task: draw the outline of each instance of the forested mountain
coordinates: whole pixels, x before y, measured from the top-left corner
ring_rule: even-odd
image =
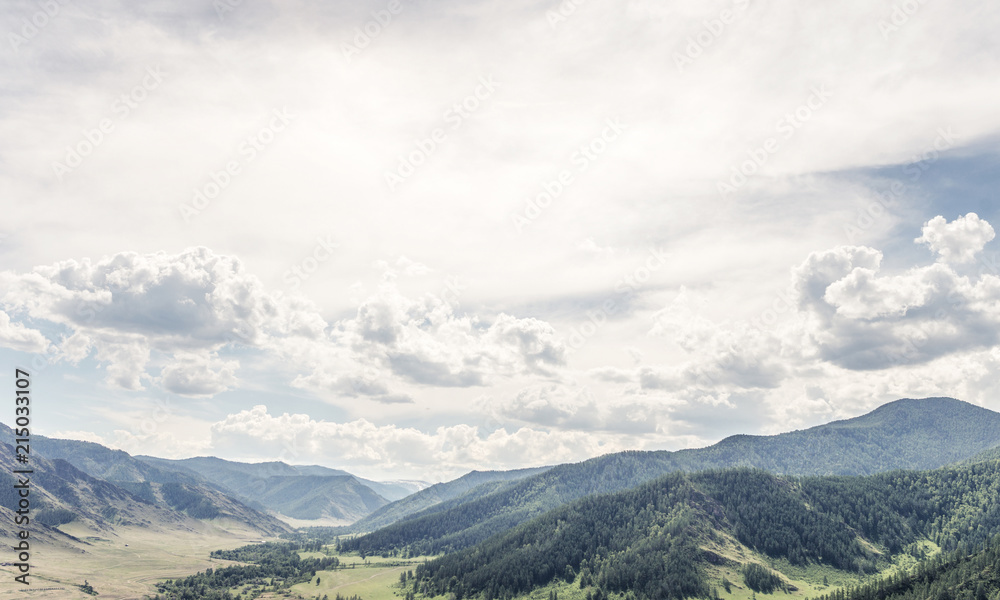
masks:
[[[760,468],[778,473],[807,474],[864,474],[895,469],[929,469],[963,460],[1000,444],[1000,414],[954,399],[936,398],[920,400],[898,400],[860,417],[776,436],[734,436],[707,448],[674,452],[626,452],[600,457],[580,463],[560,465],[483,496],[472,496],[442,509],[416,514],[348,543],[348,548],[380,553],[417,544],[426,551],[445,552],[468,547],[573,500],[590,495],[625,490],[667,473],[744,466]]]
[[[457,598],[482,593],[487,599],[512,597],[561,578],[608,592],[630,592],[648,599],[710,597],[710,587],[723,585],[713,579],[711,566],[739,554],[727,548],[730,543],[794,565],[822,563],[845,571],[871,573],[887,565],[887,558],[920,539],[929,538],[948,550],[984,543],[1000,531],[1000,461],[924,472],[895,472],[863,477],[787,477],[747,469],[671,474],[624,492],[588,497],[563,506],[472,547],[435,559],[419,569],[413,587],[429,594],[454,593]],[[752,588],[780,585],[782,578],[761,565],[746,570],[745,583]],[[422,553],[429,547],[416,540],[403,551]]]
[[[772,436],[733,436],[707,448],[677,451],[674,456],[685,470],[740,466],[751,466],[778,473],[809,475],[864,475],[896,469],[931,469],[959,462],[1000,444],[1000,413],[950,398],[930,398],[921,400],[906,399],[888,403],[865,415],[798,431]]]
[[[1000,460],[1000,446],[998,446],[984,451],[962,462],[962,464],[972,464],[989,461]]]
[[[473,471],[452,481],[435,484],[418,492],[384,506],[344,530],[351,532],[366,532],[373,531],[418,513],[422,516],[449,509],[456,503],[462,503],[494,492],[514,482],[548,470],[550,466],[506,471]]]
[[[1000,538],[994,538],[985,548],[971,552],[964,547],[951,553],[936,556],[923,562],[907,573],[897,573],[867,584],[837,591],[820,597],[815,600],[997,600],[1000,596]]]

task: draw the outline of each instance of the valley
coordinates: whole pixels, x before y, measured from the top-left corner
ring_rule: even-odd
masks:
[[[1000,414],[951,399],[895,401],[861,417],[776,436],[736,436],[704,449],[671,452],[622,452],[582,462],[511,471],[475,471],[448,482],[425,486],[408,482],[373,482],[340,470],[273,463],[248,464],[207,457],[177,461],[132,456],[85,442],[43,439],[33,459],[35,515],[31,598],[93,598],[81,587],[86,581],[101,598],[177,600],[274,598],[390,600],[683,600],[687,598],[749,600],[771,595],[830,600],[880,600],[890,587],[893,600],[919,600],[910,591],[934,589],[934,600],[996,600],[1000,591],[987,555],[1000,534]],[[12,447],[2,443],[2,507],[11,505]],[[11,587],[15,569],[1,565],[0,598],[22,598],[24,590]],[[918,585],[907,578],[916,568],[924,579]],[[282,511],[299,513],[292,526]]]

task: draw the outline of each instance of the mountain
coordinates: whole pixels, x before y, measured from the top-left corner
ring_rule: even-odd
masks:
[[[506,485],[545,471],[551,467],[540,467],[507,471],[473,471],[450,482],[438,483],[382,507],[347,528],[349,532],[366,532],[373,531],[418,513],[422,516],[447,509],[453,506],[448,502],[456,500],[460,503],[497,491]]]
[[[1000,460],[1000,445],[986,450],[962,462],[962,464],[973,464],[990,461]]]
[[[52,460],[57,459],[65,460],[78,469],[93,477],[114,482],[140,482],[205,484],[206,482],[200,478],[174,470],[165,470],[143,462],[123,451],[111,449],[99,444],[91,442],[51,438],[35,434],[31,438],[32,450]],[[12,429],[0,422],[0,442],[12,444],[15,437]]]
[[[679,451],[673,454],[686,471],[729,466],[752,466],[778,473],[810,475],[839,474],[869,474],[895,469],[931,469],[961,461],[1000,443],[1000,413],[950,398],[902,399],[886,404],[865,415],[798,431],[771,436],[735,435],[707,448]]]
[[[315,465],[302,466],[292,465],[293,469],[300,475],[319,476],[351,476],[384,498],[390,501],[395,501],[406,497],[430,486],[427,482],[416,480],[376,481],[370,480],[355,476],[346,471]]]
[[[286,526],[273,518],[262,515],[214,491],[177,483],[151,484],[150,494],[145,497],[135,494],[109,482],[92,477],[62,459],[49,460],[38,453],[33,443],[29,466],[34,472],[28,475],[34,521],[53,528],[71,522],[76,522],[95,532],[113,531],[117,526],[137,526],[150,529],[167,530],[190,526],[189,520],[196,518],[231,519],[247,525],[265,535],[275,535],[288,531]],[[0,442],[0,506],[17,506],[13,485],[17,481],[11,471],[18,468],[13,446]],[[203,514],[194,514],[197,509]]]
[[[509,598],[561,580],[595,588],[595,598],[608,593],[631,593],[645,600],[712,596],[711,587],[724,587],[722,572],[743,572],[744,584],[762,594],[787,586],[790,575],[809,565],[820,564],[851,573],[872,573],[888,567],[918,540],[931,540],[947,551],[980,546],[1000,532],[1000,461],[981,464],[923,472],[901,471],[863,477],[823,477],[789,478],[746,468],[694,473],[675,472],[624,492],[588,497],[562,506],[473,547],[440,557],[418,568],[414,588],[460,597],[484,594],[486,598]],[[417,554],[425,549],[418,542],[407,550]]]
[[[924,561],[908,573],[891,575],[842,592],[821,596],[816,600],[915,600],[964,598],[970,600],[984,600],[1000,597],[1000,538],[995,538],[983,549],[973,552],[960,550],[944,556]]]
[[[336,477],[328,476],[309,476],[271,477],[265,480],[258,496],[261,503],[284,515],[299,519],[308,520],[331,519],[342,521],[353,522],[386,504],[387,500],[377,494],[354,477],[349,475]]]
[[[421,482],[376,482],[357,477],[345,471],[319,466],[295,466],[280,462],[245,463],[209,457],[172,460],[138,455],[137,460],[164,471],[173,470],[211,482],[223,490],[261,509],[272,510],[287,517],[304,520],[324,520],[345,524],[354,522],[389,503],[388,497],[401,499],[420,486]]]
[[[209,457],[175,460],[130,455],[124,451],[111,449],[97,443],[32,435],[32,449],[49,458],[65,460],[84,473],[159,502],[177,496],[171,490],[185,489],[183,493],[202,495],[201,501],[185,500],[185,506],[225,505],[224,511],[233,511],[235,505],[245,505],[257,511],[271,510],[296,519],[326,519],[341,524],[352,523],[392,500],[401,499],[425,487],[425,482],[413,481],[376,482],[356,477],[345,471],[319,466],[293,466],[282,462],[242,463]],[[13,443],[14,435],[10,428],[0,422],[0,442]],[[291,485],[300,496],[293,499],[286,491]],[[303,478],[293,484],[280,478]],[[200,514],[210,514],[212,509],[195,509]],[[273,487],[276,491],[270,495],[260,493]]]
[[[759,468],[778,473],[805,475],[861,475],[897,469],[931,469],[963,460],[1000,444],[1000,414],[947,397],[917,400],[905,399],[889,403],[864,416],[774,436],[733,436],[707,448],[669,452],[627,452],[607,455],[580,463],[561,465],[492,492],[429,514],[416,513],[372,533],[344,542],[346,548],[378,554],[411,546],[419,539],[424,552],[447,552],[471,546],[561,505],[589,495],[622,491],[673,471],[694,471],[742,466]]]

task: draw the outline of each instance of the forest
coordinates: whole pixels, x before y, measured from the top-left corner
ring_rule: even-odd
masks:
[[[767,557],[786,560],[793,565],[823,564],[858,574],[872,574],[888,566],[888,557],[920,539],[931,539],[947,552],[983,544],[1000,531],[1000,510],[997,505],[1000,462],[922,472],[901,471],[865,477],[783,477],[748,469],[671,474],[624,492],[588,497],[550,512],[473,547],[439,557],[419,568],[412,589],[428,595],[451,593],[458,597],[481,594],[488,600],[513,597],[560,578],[592,584],[606,592],[634,592],[638,597],[653,600],[710,595],[703,572],[702,543],[724,533]],[[403,550],[414,553],[425,548],[419,539]]]

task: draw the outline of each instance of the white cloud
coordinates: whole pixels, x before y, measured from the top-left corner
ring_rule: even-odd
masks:
[[[814,254],[794,272],[805,332],[824,360],[855,370],[881,369],[900,364],[917,364],[959,352],[992,347],[1000,341],[1000,277],[984,272],[975,280],[958,273],[944,263],[912,268],[902,274],[889,276],[880,275],[881,255],[870,248],[839,248],[827,252]]]
[[[501,428],[490,433],[481,432],[479,427],[466,424],[437,428],[431,433],[393,425],[378,426],[363,418],[343,423],[315,420],[304,414],[271,415],[266,406],[260,405],[231,415],[212,425],[212,445],[215,450],[250,458],[279,458],[296,464],[319,460],[359,470],[372,476],[420,472],[432,478],[451,477],[486,464],[501,468],[516,468],[581,460],[597,454],[628,448],[626,439],[601,440],[585,432],[546,431],[523,427],[511,432]]]
[[[161,385],[170,392],[188,396],[210,396],[234,387],[237,383],[235,374],[239,366],[238,361],[220,359],[214,354],[179,353],[161,370]]]
[[[947,263],[969,263],[975,260],[977,254],[983,250],[984,246],[995,238],[995,232],[992,226],[975,213],[970,213],[949,223],[943,216],[937,216],[926,223],[923,227],[921,237],[916,238],[916,242],[925,244],[938,255],[940,261]]]
[[[235,361],[209,366],[205,359],[191,359],[199,353],[210,353],[226,345],[262,346],[272,337],[315,338],[322,335],[326,325],[313,308],[299,298],[267,297],[258,279],[246,273],[239,259],[218,255],[205,248],[193,248],[177,254],[157,253],[153,254],[119,253],[94,262],[69,260],[21,274],[10,271],[0,273],[4,291],[0,303],[38,319],[62,326],[71,332],[61,341],[62,356],[76,363],[93,352],[98,361],[107,364],[107,380],[112,385],[129,390],[141,390],[153,352],[182,356],[189,373],[181,373],[177,363],[165,366],[162,382],[169,390],[198,395],[220,391],[232,383],[232,372],[239,364]]]
[[[7,313],[0,309],[0,346],[26,352],[43,352],[48,348],[49,342],[41,332],[27,327],[20,323],[12,321]]]

